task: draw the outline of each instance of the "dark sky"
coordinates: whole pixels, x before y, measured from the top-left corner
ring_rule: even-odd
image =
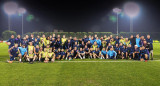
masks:
[[[73,32],[87,32],[91,31],[96,32],[98,31],[103,32],[111,32],[115,33],[116,31],[116,22],[113,22],[109,20],[109,16],[115,16],[115,14],[111,10],[115,7],[123,8],[123,6],[126,2],[131,1],[135,1],[140,6],[141,10],[140,14],[136,17],[134,19],[134,32],[155,32],[160,31],[160,15],[159,17],[160,10],[160,6],[158,2],[158,0],[73,0],[75,1],[67,0],[0,0],[0,7],[1,5],[0,14],[0,28],[2,31],[7,29],[7,16],[4,12],[2,8],[4,3],[8,1],[14,1],[18,3],[20,7],[25,7],[27,10],[27,14],[25,14],[25,19],[29,14],[34,15],[34,19],[30,22],[26,21],[26,18],[24,22],[25,34],[26,32],[41,31],[51,31],[53,30],[48,28],[50,27],[50,28]],[[122,33],[123,32],[129,31],[129,17],[126,15],[122,16],[124,17],[120,17],[119,22],[119,29]],[[16,15],[14,15],[11,22],[12,24],[12,30],[16,31],[17,33],[21,33],[21,17]]]

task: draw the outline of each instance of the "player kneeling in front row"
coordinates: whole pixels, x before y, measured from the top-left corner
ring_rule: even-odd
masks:
[[[79,53],[78,51],[78,55],[81,59],[85,59],[85,53],[81,47]]]
[[[116,59],[117,54],[113,49],[113,47],[111,47],[109,51],[107,53],[107,58],[112,59],[116,58],[114,59]]]
[[[95,52],[93,54],[94,59],[99,58],[100,58],[100,54],[101,56],[99,49],[100,48],[96,48]]]
[[[19,62],[23,61],[22,60],[22,58],[26,59],[27,53],[27,48],[26,50],[25,45],[22,45],[22,47],[18,47],[19,51],[18,49],[19,53],[19,57],[20,56]]]
[[[34,54],[32,50],[30,51],[29,51],[27,56],[25,57],[27,57],[27,61],[29,61],[29,63],[33,64],[34,58]]]
[[[101,52],[101,59],[106,59],[107,57],[107,49],[106,51],[104,47]]]
[[[20,54],[17,53],[19,53],[18,44],[16,44],[8,50],[10,57],[10,61],[8,61],[6,62],[12,63],[15,59],[15,57],[20,57]]]
[[[45,62],[49,62],[50,61],[54,62],[55,60],[55,56],[54,52],[52,52],[51,48],[48,53],[46,59],[45,57]]]
[[[66,61],[67,59],[72,60],[74,56],[73,53],[74,55],[74,50],[71,50],[71,51],[67,53]]]
[[[41,51],[39,55],[39,61],[43,62],[47,62],[45,60],[47,57],[48,53],[46,49],[44,47],[44,51]]]
[[[142,46],[140,52],[140,61],[145,61],[143,60],[147,61],[148,60],[149,52],[147,49],[146,50],[144,46]]]

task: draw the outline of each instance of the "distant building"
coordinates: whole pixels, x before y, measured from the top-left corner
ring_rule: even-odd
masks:
[[[59,32],[65,32],[63,30],[59,30]]]
[[[57,33],[59,31],[56,29],[54,29],[54,32]]]

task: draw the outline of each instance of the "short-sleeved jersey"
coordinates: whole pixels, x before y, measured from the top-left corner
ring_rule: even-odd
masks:
[[[27,49],[26,48],[18,47],[22,56],[23,55],[27,52]]]
[[[48,54],[48,52],[41,52],[42,56],[42,58],[45,58]]]
[[[33,51],[34,50],[34,46],[28,45],[28,52]]]
[[[54,53],[52,52],[50,53],[48,53],[48,57],[53,57],[54,55]]]

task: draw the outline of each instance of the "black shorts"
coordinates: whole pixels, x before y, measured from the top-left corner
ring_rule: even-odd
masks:
[[[53,60],[51,59],[53,58],[49,58],[49,61]]]
[[[41,58],[42,63],[45,59],[46,58]]]
[[[28,62],[33,62],[33,58],[28,58],[31,60]]]

